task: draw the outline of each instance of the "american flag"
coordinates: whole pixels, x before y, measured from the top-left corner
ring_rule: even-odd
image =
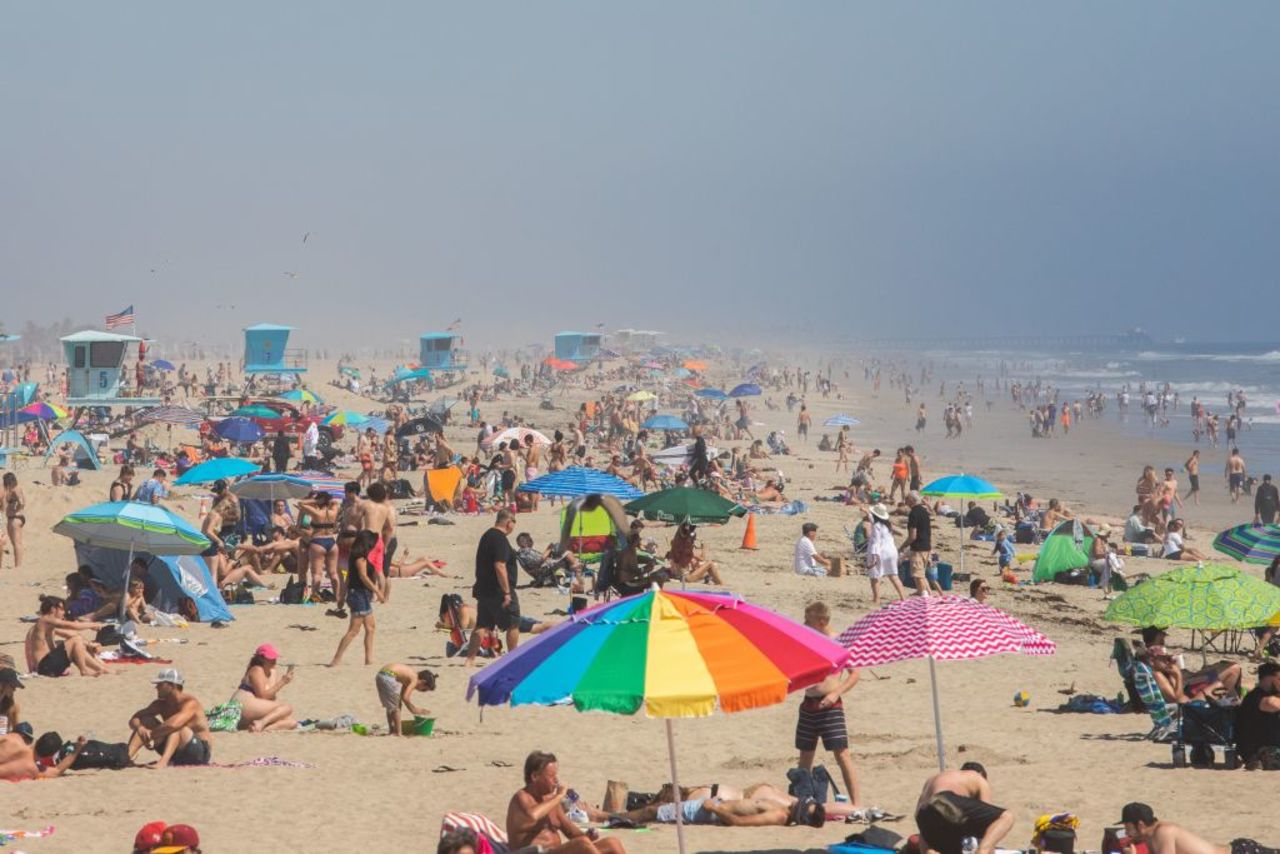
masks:
[[[455,331],[460,328],[462,320],[460,317],[446,327],[446,331]]]
[[[125,326],[131,326],[135,324],[135,315],[133,306],[131,305],[119,312],[120,313],[106,315],[105,322],[107,330]]]

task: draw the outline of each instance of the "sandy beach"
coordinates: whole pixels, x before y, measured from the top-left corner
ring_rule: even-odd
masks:
[[[216,734],[213,761],[226,765],[275,756],[305,767],[225,767],[79,772],[56,781],[5,786],[0,825],[16,828],[56,827],[55,835],[23,845],[30,852],[118,852],[147,820],[190,823],[200,829],[205,851],[286,851],[431,850],[445,810],[477,811],[501,822],[527,752],[547,749],[559,755],[562,780],[597,803],[608,780],[625,780],[633,790],[656,790],[669,776],[662,722],[530,707],[479,710],[463,698],[468,674],[459,660],[443,658],[444,635],[432,629],[441,593],[460,592],[469,600],[476,541],[492,518],[454,515],[452,526],[401,526],[400,547],[446,561],[453,579],[393,580],[391,602],[377,609],[376,660],[430,667],[440,673],[438,690],[423,700],[438,720],[432,738],[393,739],[330,733]],[[1112,639],[1128,630],[1100,622],[1105,605],[1099,591],[1058,585],[1000,588],[987,543],[969,543],[965,568],[992,578],[992,601],[1057,642],[1057,656],[1044,659],[1010,656],[938,666],[948,763],[978,760],[989,768],[996,801],[1018,813],[1008,847],[1026,847],[1036,816],[1067,810],[1081,816],[1078,848],[1094,848],[1125,802],[1140,799],[1215,840],[1276,834],[1271,793],[1257,773],[1172,769],[1169,748],[1140,739],[1151,727],[1147,716],[1058,714],[1064,687],[1114,697],[1122,683],[1108,660]],[[976,425],[958,440],[945,440],[937,418],[922,435],[912,431],[913,412],[892,389],[875,395],[851,362],[837,398],[807,397],[816,425],[835,412],[852,412],[864,421],[852,434],[859,449],[913,443],[924,455],[925,479],[961,471],[987,476],[1009,496],[1022,489],[1044,498],[1058,496],[1088,518],[1122,518],[1143,463],[1180,467],[1179,448],[1125,437],[1110,424],[1085,420],[1067,438],[1032,440],[1023,417],[1006,398],[976,412]],[[260,604],[238,608],[229,628],[143,629],[144,636],[180,639],[153,648],[186,672],[189,690],[208,707],[229,698],[255,645],[271,641],[299,674],[284,696],[302,718],[349,714],[368,723],[382,722],[370,667],[361,664],[357,649],[337,669],[324,668],[346,624],[315,607]],[[792,551],[802,520],[818,522],[821,551],[848,555],[842,527],[856,522],[846,506],[812,500],[848,478],[833,472],[835,455],[814,450],[823,428],[816,426],[809,445],[795,445],[794,413],[768,410],[756,400],[753,431],[785,430],[794,453],[775,462],[791,482],[787,493],[810,503],[807,516],[758,518],[759,551],[740,550],[743,522],[701,531],[732,592],[799,620],[808,601],[824,600],[839,631],[870,610],[865,577],[805,578],[791,572]],[[865,670],[845,705],[864,802],[909,817],[884,825],[904,835],[916,832],[910,815],[922,782],[936,766],[927,664],[915,661]],[[68,511],[104,499],[115,467],[87,474],[77,488],[50,488],[47,469],[35,465],[18,471],[28,499],[27,561],[16,571],[7,555],[0,576],[0,649],[21,659],[24,624],[40,593],[61,594],[61,578],[75,567],[71,543],[49,530]],[[776,707],[676,723],[681,782],[781,785],[796,756],[792,744],[798,696]],[[68,737],[88,732],[103,740],[126,740],[128,716],[150,700],[153,665],[115,666],[106,678],[31,678],[19,696],[25,718]],[[801,850],[823,847],[860,828],[829,823],[824,829],[691,827],[687,837],[696,851]],[[1204,505],[1187,509],[1194,544],[1207,552],[1213,531],[1251,515],[1251,508],[1230,506],[1217,475],[1222,460],[1206,456]],[[674,851],[674,827],[658,826],[642,831],[612,831],[630,852]],[[506,408],[550,431],[567,415],[539,410],[534,396],[483,404],[486,418]],[[329,386],[333,365],[314,369],[309,381],[332,405],[368,412],[372,404]],[[520,515],[519,528],[545,543],[555,535],[557,509],[545,505],[536,513]],[[556,591],[527,590],[521,596],[526,614],[550,615],[568,604]],[[955,556],[956,529],[937,525],[935,551]],[[196,522],[198,492],[187,489],[171,508]],[[446,432],[460,452],[474,449],[474,431],[464,426]],[[1129,571],[1160,572],[1166,561],[1132,559]],[[740,375],[728,365],[713,365],[710,380],[733,380]],[[588,398],[580,389],[555,402],[567,409]],[[1012,705],[1018,690],[1032,697],[1028,709]],[[1187,633],[1173,633],[1174,645],[1188,643]]]

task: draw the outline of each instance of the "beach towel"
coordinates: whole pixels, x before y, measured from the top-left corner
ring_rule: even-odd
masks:
[[[33,839],[47,837],[53,835],[55,829],[53,825],[49,825],[42,829],[33,831],[15,830],[0,830],[0,846],[6,845],[10,842],[26,839]]]
[[[251,767],[275,767],[298,768],[314,768],[315,766],[310,763],[287,760],[274,756],[265,756],[233,763],[210,763],[206,766],[181,766],[185,767],[213,767],[227,769]]]
[[[1069,701],[1059,706],[1059,711],[1078,713],[1107,714],[1116,714],[1125,712],[1127,708],[1125,703],[1120,699],[1110,699],[1090,694],[1082,694],[1071,697]]]
[[[481,851],[486,843],[495,854],[508,854],[508,838],[504,830],[484,815],[476,813],[448,812],[443,816],[440,835],[443,836],[451,831],[464,828],[473,831],[481,841]]]
[[[235,732],[242,717],[243,708],[240,702],[233,700],[224,703],[205,711],[210,731],[217,732]]]

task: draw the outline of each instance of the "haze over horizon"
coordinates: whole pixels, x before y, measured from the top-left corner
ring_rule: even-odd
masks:
[[[1114,332],[1141,325],[1158,339],[1265,341],[1280,338],[1254,306],[1270,295],[1280,253],[1271,233],[1280,213],[1280,116],[1271,108],[1280,74],[1273,47],[1280,8],[1267,3],[1131,5],[731,3],[605,7],[582,3],[464,7],[396,2],[363,9],[331,2],[195,7],[143,1],[123,6],[80,3],[13,5],[0,32],[0,65],[6,121],[0,243],[6,331],[67,316],[93,324],[133,303],[143,332],[163,340],[235,341],[240,328],[266,320],[299,326],[298,346],[340,349],[442,329],[459,316],[472,346],[519,346],[567,328],[658,328],[677,339],[796,346],[846,335]]]

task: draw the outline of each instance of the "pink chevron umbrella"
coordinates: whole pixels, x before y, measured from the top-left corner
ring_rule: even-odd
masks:
[[[1012,653],[1041,656],[1054,654],[1057,646],[1048,638],[998,609],[961,596],[915,597],[888,605],[864,617],[840,635],[836,640],[850,651],[853,667],[868,667],[900,661],[924,658],[929,660],[939,767],[945,771],[945,759],[937,687],[935,661],[973,659]]]

